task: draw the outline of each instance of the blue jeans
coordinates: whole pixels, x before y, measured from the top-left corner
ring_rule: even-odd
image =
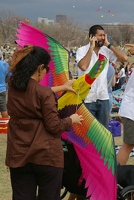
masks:
[[[125,77],[121,77],[120,80],[121,87],[124,83],[125,85]]]
[[[112,93],[108,93],[109,95],[109,114],[110,114],[112,110],[113,98],[113,94]]]
[[[86,107],[90,112],[103,126],[108,129],[109,117],[109,100],[97,100],[96,102],[88,103],[84,103]]]

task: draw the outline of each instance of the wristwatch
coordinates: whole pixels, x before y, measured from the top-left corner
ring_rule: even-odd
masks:
[[[107,48],[111,49],[110,48],[112,45],[110,42],[107,47]]]

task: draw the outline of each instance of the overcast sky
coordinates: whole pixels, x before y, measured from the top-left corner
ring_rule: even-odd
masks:
[[[19,16],[27,18],[31,21],[33,22],[37,21],[38,17],[43,17],[55,20],[56,16],[56,15],[60,14],[67,15],[67,17],[71,17],[72,18],[76,21],[83,24],[91,24],[89,23],[96,24],[108,23],[119,22],[130,22],[134,23],[134,0],[0,0],[0,11],[3,10],[9,10]]]

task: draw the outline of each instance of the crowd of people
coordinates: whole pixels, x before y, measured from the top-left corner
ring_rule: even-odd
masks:
[[[8,118],[7,107],[6,105],[7,101],[7,89],[8,85],[7,85],[9,77],[10,77],[11,73],[9,71],[9,63],[4,60],[4,55],[2,51],[0,51],[0,113],[3,119],[4,118]]]
[[[72,87],[73,80],[69,80],[66,84],[52,88],[41,86],[39,83],[43,77],[49,70],[49,65],[51,58],[48,52],[42,48],[37,46],[27,45],[17,52],[15,48],[11,50],[9,46],[1,47],[0,56],[0,110],[2,117],[10,117],[8,128],[6,160],[6,165],[9,167],[13,194],[12,200],[35,200],[37,187],[38,185],[38,200],[60,200],[60,193],[62,182],[62,175],[64,166],[63,159],[63,152],[61,140],[61,133],[70,130],[73,124],[82,124],[83,118],[81,115],[75,114],[60,120],[57,108],[57,100],[55,94],[60,91],[70,91],[75,92]],[[89,93],[84,101],[85,106],[92,114],[104,127],[108,129],[109,115],[112,108],[112,91],[121,88],[126,82],[126,87],[119,113],[123,120],[123,144],[117,156],[117,162],[122,165],[126,164],[130,153],[134,145],[134,108],[134,81],[134,63],[128,62],[128,56],[122,51],[110,43],[103,27],[99,25],[94,25],[89,30],[89,43],[77,49],[75,53],[76,63],[75,63],[78,70],[78,77],[89,72],[92,68],[98,58],[99,54],[103,54],[107,58],[107,62],[105,68],[94,82]],[[83,200],[85,197],[75,194],[70,194],[69,200]],[[134,54],[134,46],[133,44],[128,52],[132,55]],[[4,51],[5,47],[8,52],[8,59]],[[120,63],[117,67],[117,62]],[[125,66],[126,61],[127,65]]]
[[[12,46],[5,44],[6,45],[1,45],[0,48],[1,53],[2,51],[3,58],[2,56],[3,61],[7,62],[11,62],[10,61],[12,57],[12,56],[16,50],[16,46],[14,46],[16,45]]]

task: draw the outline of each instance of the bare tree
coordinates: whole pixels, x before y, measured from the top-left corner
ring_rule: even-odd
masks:
[[[86,28],[81,25],[73,19],[71,18],[66,18],[66,20],[62,20],[58,23],[51,24],[51,25],[43,23],[35,22],[30,24],[35,27],[41,30],[56,40],[68,49],[75,47],[78,47],[86,44],[89,42],[88,31],[91,24],[86,26],[88,27]],[[16,29],[18,25],[19,21],[23,21],[25,20],[21,17],[17,16],[13,13],[9,11],[0,11],[0,44],[3,44],[8,43],[12,44],[16,38]],[[105,24],[105,31],[112,40],[111,42],[115,45],[119,45],[123,46],[126,42],[130,43],[134,43],[134,24],[126,23],[128,24],[115,24],[117,25],[109,24]]]
[[[58,23],[56,23],[53,25],[48,25],[41,23],[35,23],[34,25],[38,28],[45,32],[47,34],[55,39],[59,42],[64,46],[69,49],[73,46],[79,46],[81,41],[81,37],[84,41],[85,37],[85,33],[83,32],[83,28],[77,23],[72,19],[67,18],[66,20],[62,20]]]
[[[120,25],[119,28],[120,33],[121,37],[121,42],[125,44],[126,43],[131,43],[132,39],[134,35],[134,28],[130,25],[132,24],[122,24],[124,25]]]
[[[18,22],[23,18],[15,16],[15,14],[9,11],[0,11],[0,31],[1,43],[4,44],[9,43],[13,43],[15,39],[16,27],[17,29]]]
[[[71,48],[69,47],[73,46],[73,44],[78,44],[78,42],[82,34],[83,34],[82,31],[83,30],[82,27],[71,18],[70,19],[68,18],[69,19],[60,22],[59,25],[59,41],[60,39],[63,43],[64,40],[64,44],[67,48]]]

